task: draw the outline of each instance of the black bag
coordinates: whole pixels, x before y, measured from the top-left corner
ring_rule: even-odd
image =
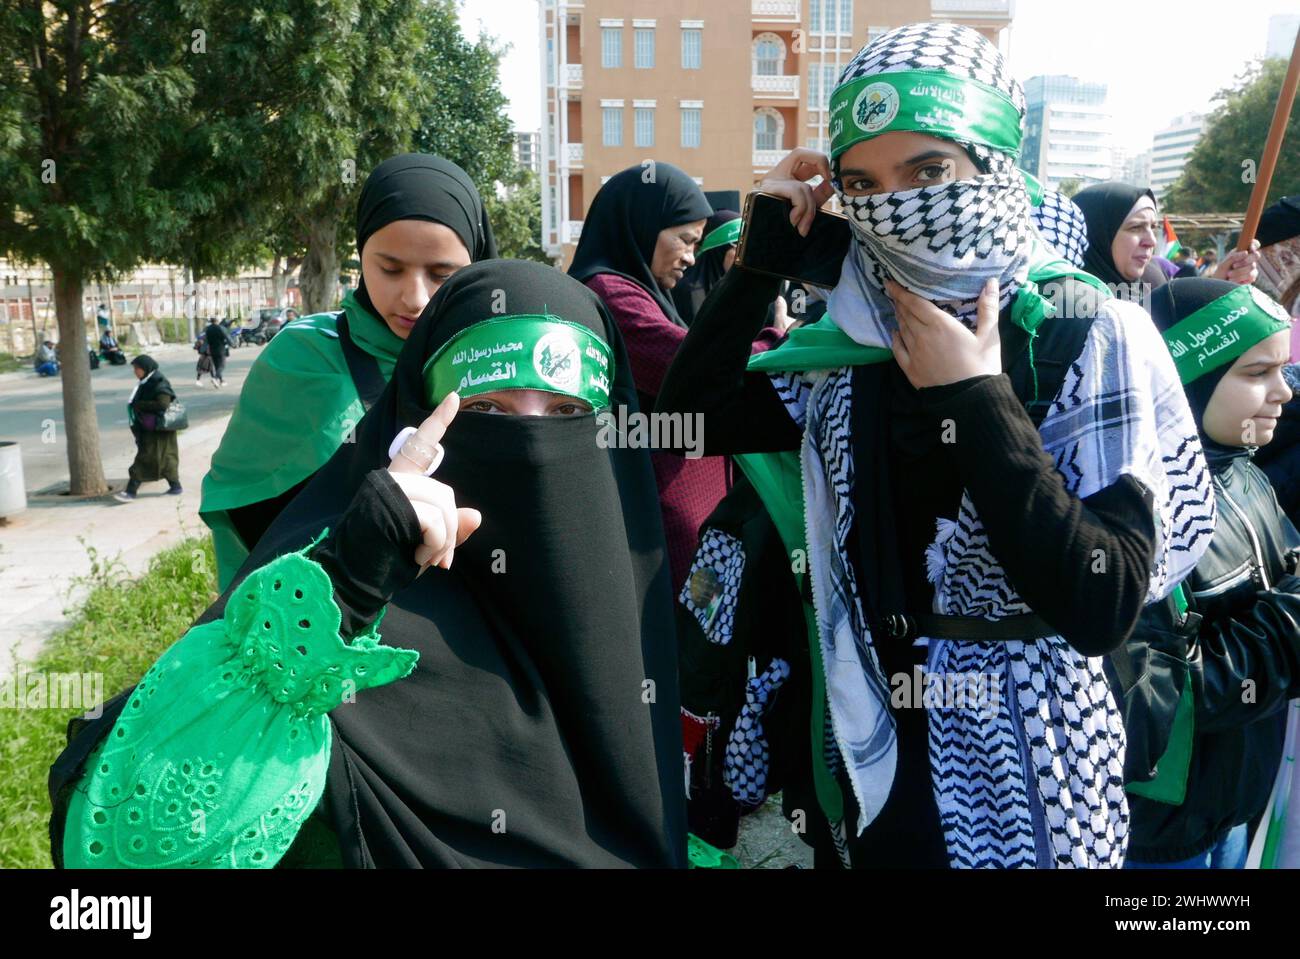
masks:
[[[158,431],[179,431],[187,428],[189,424],[186,406],[180,401],[175,398],[157,420],[154,429]]]
[[[93,370],[98,369],[100,365],[100,358],[94,350],[89,350],[89,356],[90,368]]]

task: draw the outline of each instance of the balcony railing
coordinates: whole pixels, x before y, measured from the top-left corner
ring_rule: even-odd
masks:
[[[574,221],[566,221],[565,226],[564,242],[571,243],[577,243],[580,237],[583,224],[582,220]]]
[[[752,75],[751,79],[753,92],[755,96],[773,99],[799,99],[799,85],[800,77],[796,75]]]
[[[584,158],[583,143],[568,143],[566,146],[566,159],[569,166],[574,167],[582,167]]]
[[[931,0],[931,16],[936,17],[945,16],[1005,19],[1009,21],[1011,17],[1011,0]]]
[[[751,0],[751,15],[753,20],[768,22],[800,22],[800,0]]]
[[[583,69],[582,64],[570,64],[564,65],[564,86],[571,88],[581,88],[583,84]]]
[[[775,167],[788,151],[783,149],[767,150],[754,149],[753,154],[753,170],[760,172],[766,172]]]

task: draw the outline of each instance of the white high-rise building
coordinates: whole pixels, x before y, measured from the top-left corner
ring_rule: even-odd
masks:
[[[1159,197],[1163,197],[1167,190],[1180,175],[1187,160],[1204,131],[1205,118],[1203,114],[1188,113],[1175,118],[1168,127],[1154,134],[1150,165],[1150,185]]]
[[[1025,84],[1026,105],[1026,134],[1020,164],[1051,189],[1057,189],[1064,180],[1078,180],[1084,186],[1109,179],[1112,174],[1112,117],[1106,102],[1107,88],[1105,84],[1085,82],[1070,76],[1032,76]]]
[[[1120,181],[1146,189],[1151,187],[1151,173],[1152,155],[1151,150],[1147,150],[1127,158],[1123,164],[1117,177]]]
[[[540,174],[541,163],[540,152],[540,131],[528,131],[520,130],[515,133],[514,153],[516,161],[522,166],[529,168],[535,173]]]

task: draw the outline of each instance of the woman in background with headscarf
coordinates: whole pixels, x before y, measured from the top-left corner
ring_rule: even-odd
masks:
[[[632,167],[610,177],[593,199],[568,273],[594,291],[611,311],[626,342],[635,385],[644,411],[652,410],[664,376],[688,330],[673,300],[673,290],[695,262],[695,248],[701,241],[712,209],[697,183],[679,168],[661,161],[650,168]],[[652,456],[658,486],[674,586],[681,585],[696,545],[699,527],[729,488],[728,464],[723,458],[675,455],[656,451]],[[765,350],[780,340],[780,331],[767,327],[750,346],[753,353]]]
[[[664,548],[647,452],[602,444],[596,412],[617,404],[636,410],[635,392],[617,328],[596,296],[553,268],[530,262],[491,260],[461,270],[428,305],[400,352],[391,381],[356,431],[268,529],[234,584],[131,690],[77,730],[51,773],[55,864],[76,867],[268,868],[287,858],[302,863],[301,841],[350,868],[597,867],[682,867],[687,857],[676,664]]]
[[[740,214],[732,210],[720,210],[709,217],[704,228],[703,238],[695,254],[695,262],[672,289],[672,299],[684,324],[689,327],[699,307],[710,291],[729,269],[734,261],[742,223]]]
[[[468,176],[457,165],[439,157],[412,153],[389,158],[372,171],[363,187],[356,214],[356,246],[363,276],[359,287],[345,296],[339,311],[306,316],[286,325],[266,347],[249,372],[238,403],[204,481],[200,516],[212,528],[219,587],[224,588],[275,516],[349,435],[391,376],[398,353],[420,313],[441,284],[463,266],[498,254],[480,197]]]
[[[1111,181],[1087,187],[1074,195],[1073,200],[1086,217],[1089,244],[1084,263],[1087,271],[1110,286],[1117,296],[1142,304],[1149,311],[1149,293],[1168,282],[1167,273],[1154,262],[1162,232],[1156,197],[1153,191],[1121,182]],[[1216,269],[1214,277],[1240,284],[1252,284],[1258,275],[1258,242],[1250,252],[1233,252]]]
[[[138,381],[128,400],[128,422],[137,445],[137,454],[129,470],[129,482],[125,489],[114,494],[119,501],[128,502],[136,499],[138,488],[143,483],[165,478],[169,484],[168,495],[178,495],[183,491],[179,478],[179,459],[177,435],[175,431],[156,429],[170,404],[177,398],[174,389],[151,356],[141,354],[132,361],[133,372]]]

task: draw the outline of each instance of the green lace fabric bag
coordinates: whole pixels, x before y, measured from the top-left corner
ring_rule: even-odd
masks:
[[[280,557],[250,574],[230,597],[223,619],[193,627],[164,653],[141,680],[109,735],[92,753],[69,803],[63,842],[67,868],[270,868],[278,863],[323,795],[333,737],[327,711],[354,700],[356,692],[409,676],[419,657],[416,651],[382,646],[377,630],[383,615],[347,644],[339,636],[341,617],[327,573],[305,555],[329,530],[306,547]]]

